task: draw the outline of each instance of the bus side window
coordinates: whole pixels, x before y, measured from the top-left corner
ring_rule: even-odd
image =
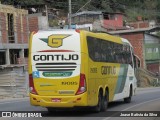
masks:
[[[102,41],[104,42],[101,42],[101,54],[102,60],[100,61],[105,62],[107,62],[107,54],[106,53],[107,49],[106,51],[107,46],[106,41]]]
[[[140,68],[140,61],[137,56],[136,58],[136,55],[133,55],[133,60],[134,58],[133,62],[134,60],[134,68]]]
[[[101,41],[99,41],[96,37],[93,42],[94,42],[95,56],[95,61],[99,62],[99,60],[100,62],[102,58],[100,57],[102,57],[101,52]]]
[[[89,56],[92,60],[95,60],[95,47],[93,38],[89,37],[87,37],[88,50]]]
[[[128,52],[127,61],[128,59],[127,63],[131,65],[133,68],[134,66],[133,65],[134,59],[132,62],[132,56],[133,54],[130,46],[127,46],[127,54]]]

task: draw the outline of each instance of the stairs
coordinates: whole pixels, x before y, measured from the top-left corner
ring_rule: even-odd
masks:
[[[7,71],[3,72],[0,72],[0,98],[17,97],[15,98],[20,97],[27,97],[28,95],[28,88],[27,73],[23,72],[22,73],[18,73],[14,71]]]

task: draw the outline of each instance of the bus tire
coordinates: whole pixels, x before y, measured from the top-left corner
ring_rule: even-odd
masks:
[[[125,104],[126,103],[130,103],[131,102],[132,94],[132,87],[130,87],[130,92],[129,97],[125,98],[124,99]]]
[[[108,92],[106,90],[105,95],[106,96],[103,96],[101,108],[101,112],[102,110],[103,112],[107,110],[108,106]]]
[[[98,99],[98,104],[93,108],[94,112],[100,112],[101,110],[102,102],[102,98],[103,94],[102,96],[101,92],[99,92]]]

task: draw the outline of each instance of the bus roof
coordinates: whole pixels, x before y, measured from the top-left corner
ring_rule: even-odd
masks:
[[[124,44],[122,43],[130,45],[132,47],[131,43],[126,39],[122,38],[118,36],[111,35],[107,33],[98,33],[100,32],[96,33],[91,31],[82,30],[70,29],[48,29],[46,30],[39,30],[38,33],[43,33],[44,34],[46,32],[52,32],[50,31],[57,32],[76,32],[80,31],[86,34],[86,36],[92,36],[97,38],[101,38],[109,41],[115,42],[120,44]]]
[[[90,36],[98,38],[109,41],[117,43],[122,44],[122,39],[120,37],[111,35],[106,33],[98,33],[85,31],[86,35],[86,36]]]

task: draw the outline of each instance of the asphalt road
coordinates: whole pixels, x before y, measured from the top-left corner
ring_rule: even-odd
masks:
[[[16,99],[0,100],[0,111],[39,111],[40,113],[43,117],[41,118],[0,118],[0,120],[5,120],[3,119],[12,120],[17,120],[21,119],[26,120],[36,120],[34,119],[41,120],[76,120],[74,119],[79,120],[83,119],[90,120],[138,120],[136,119],[145,120],[160,120],[160,117],[156,117],[156,113],[154,112],[149,112],[151,111],[155,111],[160,112],[160,88],[142,88],[144,89],[139,88],[137,92],[137,95],[132,98],[132,102],[127,104],[123,102],[123,100],[118,101],[110,103],[108,107],[108,111],[99,113],[94,113],[86,110],[84,111],[62,111],[50,114],[48,113],[46,109],[41,107],[37,107],[31,106],[29,102],[29,98],[21,99]],[[123,113],[124,114],[126,114],[130,116],[134,114],[135,115],[140,115],[138,116],[144,115],[144,113],[140,111],[146,111],[149,117],[115,117],[113,116],[118,116]],[[129,111],[127,114],[126,111]]]

